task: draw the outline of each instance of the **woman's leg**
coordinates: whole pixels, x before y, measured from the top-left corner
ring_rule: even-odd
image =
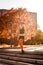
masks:
[[[19,43],[22,53],[24,52],[23,49],[23,39],[19,39]]]

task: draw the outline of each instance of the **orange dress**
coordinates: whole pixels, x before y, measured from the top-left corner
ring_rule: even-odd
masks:
[[[19,42],[18,42],[20,46],[20,47],[23,51],[23,39],[19,39]]]

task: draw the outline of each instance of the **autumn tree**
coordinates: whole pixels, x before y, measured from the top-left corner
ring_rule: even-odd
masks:
[[[9,10],[4,14],[2,16],[0,20],[1,20],[1,22],[0,27],[1,27],[0,30],[4,31],[2,32],[1,33],[0,37],[8,38],[8,39],[17,37],[18,38],[20,34],[20,30],[23,26],[24,28],[24,41],[28,41],[27,40],[32,38],[30,37],[34,37],[36,34],[36,21],[33,21],[33,20],[31,15],[32,14],[25,9],[20,8],[16,9],[13,9]],[[1,24],[2,24],[3,25],[1,25]]]

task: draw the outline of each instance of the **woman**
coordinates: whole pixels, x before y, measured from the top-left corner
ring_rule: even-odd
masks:
[[[23,42],[24,42],[23,38],[20,37],[18,42],[20,46],[22,54],[23,52],[24,54],[23,46]]]

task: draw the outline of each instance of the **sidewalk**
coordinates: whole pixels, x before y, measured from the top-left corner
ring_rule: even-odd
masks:
[[[24,51],[28,52],[31,51],[29,52],[36,51],[42,51],[43,53],[43,45],[24,45]],[[17,47],[9,48],[11,47],[4,48],[0,48],[0,50],[3,49],[4,51],[4,49],[8,51],[21,51],[20,47],[18,45]]]

